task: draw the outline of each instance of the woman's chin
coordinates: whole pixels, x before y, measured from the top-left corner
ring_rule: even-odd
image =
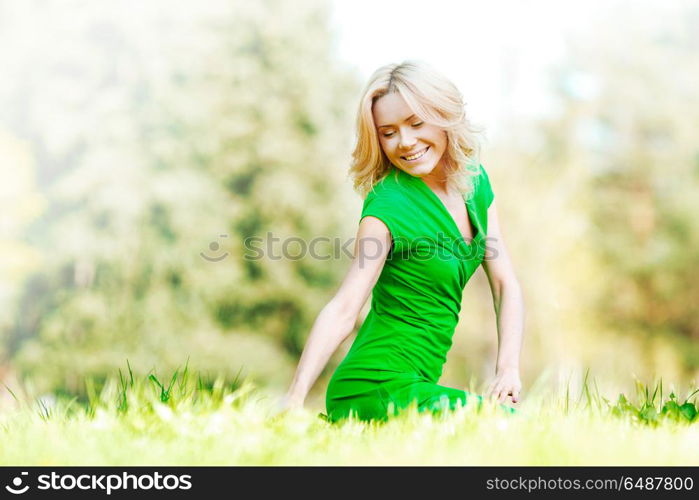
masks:
[[[413,165],[403,166],[403,169],[412,175],[420,177],[430,174],[434,169],[436,165],[426,164],[419,164]]]

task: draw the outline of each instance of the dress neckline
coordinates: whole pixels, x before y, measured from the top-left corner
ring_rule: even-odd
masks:
[[[482,234],[472,212],[472,206],[471,202],[472,198],[468,201],[462,194],[468,218],[474,232],[470,242],[467,242],[460,230],[454,218],[441,199],[425,182],[421,177],[414,176],[397,167],[393,167],[401,173],[410,178],[413,179],[416,184],[420,185],[423,190],[427,191],[427,195],[433,199],[441,208],[444,214],[449,220],[453,230],[458,237],[460,241],[464,243],[469,249],[473,246],[473,242]]]

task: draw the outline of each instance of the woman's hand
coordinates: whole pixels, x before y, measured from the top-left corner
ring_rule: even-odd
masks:
[[[292,411],[298,409],[303,409],[303,399],[293,396],[286,394],[278,400],[276,406],[274,414],[277,415],[284,413],[291,410]]]
[[[512,397],[512,403],[517,403],[520,399],[521,383],[518,369],[514,368],[506,368],[501,370],[497,373],[495,378],[488,387],[485,394],[486,398],[495,397],[499,403],[504,403],[509,395]]]

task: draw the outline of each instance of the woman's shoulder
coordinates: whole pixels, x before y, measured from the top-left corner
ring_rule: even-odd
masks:
[[[398,169],[393,168],[372,186],[366,196],[366,200],[383,199],[390,199],[396,201],[403,199],[405,190],[407,186]]]
[[[382,178],[376,182],[366,195],[362,209],[360,220],[367,216],[373,216],[383,221],[391,234],[395,247],[399,252],[403,247],[403,243],[413,231],[412,210],[408,193],[410,180],[404,177],[410,174],[403,174],[394,167]]]
[[[410,197],[406,190],[411,189],[408,185],[409,181],[396,169],[392,168],[386,175],[376,182],[372,188],[368,191],[364,200],[362,211],[362,217],[369,215],[377,216],[385,221],[389,219],[396,221],[394,226],[398,225],[399,221],[403,221],[406,216],[411,210],[409,201]]]
[[[494,197],[489,177],[487,172],[483,164],[479,163],[472,178],[473,182],[473,186],[472,197],[481,200],[486,208],[490,205]]]

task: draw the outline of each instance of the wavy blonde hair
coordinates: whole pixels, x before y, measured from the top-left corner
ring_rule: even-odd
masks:
[[[476,127],[467,119],[462,94],[454,84],[427,64],[416,60],[409,60],[402,63],[384,65],[375,71],[364,89],[359,105],[356,123],[357,133],[349,174],[353,179],[354,189],[364,196],[390,171],[391,165],[381,146],[372,112],[374,103],[382,96],[392,93],[400,94],[414,113],[422,120],[440,127],[447,132],[448,144],[444,154],[448,186],[466,195],[471,193],[473,184],[470,177],[478,174],[480,145],[476,135],[483,130]]]

